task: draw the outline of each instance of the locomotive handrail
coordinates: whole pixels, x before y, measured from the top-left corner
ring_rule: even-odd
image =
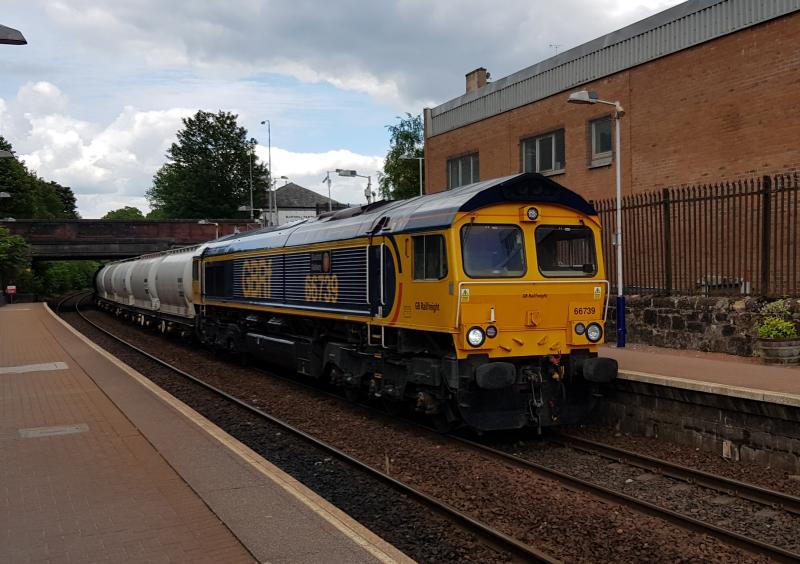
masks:
[[[589,284],[604,284],[606,287],[606,296],[604,309],[603,322],[605,324],[607,320],[607,316],[609,300],[610,283],[607,279],[599,280],[516,280],[500,281],[496,280],[490,281],[463,281],[459,282],[458,290],[458,298],[455,322],[454,327],[457,331],[460,325],[461,301],[461,291],[463,286],[468,285],[494,285],[501,284],[510,285],[533,284],[574,284],[578,283]]]
[[[385,244],[382,240],[380,248],[380,302],[381,306],[386,306],[385,299],[384,274],[384,250]]]

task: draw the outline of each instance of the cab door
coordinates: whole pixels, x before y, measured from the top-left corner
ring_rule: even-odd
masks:
[[[397,276],[395,258],[386,239],[382,238],[379,242],[374,242],[369,248],[369,299],[372,317],[384,318],[390,315],[394,306],[397,283]]]

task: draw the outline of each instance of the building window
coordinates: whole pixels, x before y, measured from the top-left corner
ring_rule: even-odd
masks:
[[[601,119],[595,120],[590,122],[591,149],[591,159],[590,166],[600,166],[609,165],[612,161],[613,148],[612,141],[612,117],[606,117]]]
[[[413,236],[414,253],[413,274],[415,280],[441,280],[447,276],[447,266],[444,239],[442,235]]]
[[[454,188],[479,181],[479,157],[478,153],[472,154],[448,160],[448,189]]]
[[[552,174],[564,172],[565,166],[565,153],[564,130],[559,130],[547,134],[524,140],[523,145],[523,172],[536,172],[544,174]]]

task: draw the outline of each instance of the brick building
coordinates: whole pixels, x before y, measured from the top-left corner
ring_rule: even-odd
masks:
[[[610,198],[614,192],[614,152],[611,106],[566,104],[570,91],[594,90],[605,100],[620,101],[626,112],[621,122],[623,194],[647,192],[664,187],[771,173],[800,168],[800,0],[691,0],[491,83],[484,68],[468,73],[466,94],[425,111],[425,187],[428,194],[472,181],[532,170],[545,173],[589,199]]]

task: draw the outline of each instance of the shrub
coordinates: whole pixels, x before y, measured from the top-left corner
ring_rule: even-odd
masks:
[[[798,337],[798,332],[793,322],[773,316],[766,316],[763,320],[756,328],[758,337],[764,339],[789,339]]]
[[[789,306],[785,299],[780,299],[773,302],[768,303],[761,307],[759,311],[762,315],[776,317],[784,319],[788,318],[790,314]]]
[[[789,307],[787,301],[782,299],[763,305],[759,312],[764,316],[761,322],[755,326],[758,337],[764,339],[789,339],[798,337],[798,332],[794,323],[791,319]]]

